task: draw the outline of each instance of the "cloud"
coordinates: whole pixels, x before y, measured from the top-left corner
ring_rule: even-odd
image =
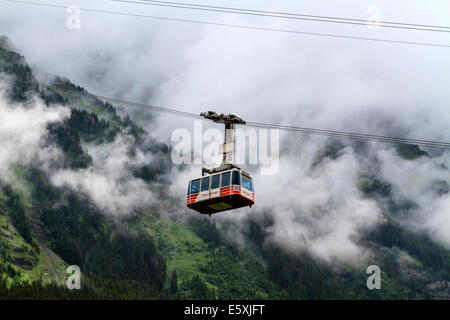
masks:
[[[62,163],[64,155],[62,151],[48,140],[48,125],[52,123],[61,122],[70,116],[70,109],[62,106],[46,106],[44,102],[37,97],[33,97],[29,101],[22,103],[13,103],[4,97],[4,91],[6,87],[2,85],[0,89],[0,180],[11,183],[14,179],[11,169],[12,165],[26,166],[30,165],[37,166],[47,172],[55,186],[68,186],[77,191],[88,195],[98,207],[106,213],[114,215],[129,214],[134,210],[149,205],[152,200],[152,193],[148,184],[133,175],[133,170],[149,163],[152,158],[152,154],[133,147],[133,137],[126,135],[119,135],[113,143],[98,145],[92,144],[84,146],[93,159],[93,166],[81,170],[59,169],[51,164]]]
[[[236,112],[246,120],[296,125],[308,127],[376,134],[384,134],[431,140],[450,141],[448,126],[450,119],[450,81],[448,53],[446,49],[293,35],[216,27],[109,15],[82,13],[82,28],[78,32],[65,29],[66,10],[44,9],[46,19],[31,19],[38,12],[36,7],[7,4],[8,14],[0,19],[1,28],[17,43],[29,60],[48,72],[69,77],[73,81],[101,94],[160,105],[197,113],[212,108],[219,112]],[[244,209],[218,215],[217,220],[244,221],[245,214],[258,215],[265,209],[273,211],[275,223],[270,230],[270,239],[294,250],[303,249],[305,241],[297,240],[303,235],[310,250],[317,255],[329,259],[354,259],[365,251],[357,242],[363,229],[373,227],[381,210],[375,202],[361,197],[356,187],[357,174],[369,169],[378,171],[373,155],[381,162],[380,175],[395,186],[395,195],[415,199],[419,204],[417,215],[423,217],[423,227],[441,241],[448,243],[447,196],[437,196],[429,193],[429,183],[445,173],[422,160],[408,162],[395,156],[378,144],[371,144],[366,158],[347,147],[336,161],[324,161],[318,168],[311,168],[326,139],[283,133],[279,176],[254,176],[256,185],[256,206],[250,210]],[[118,141],[119,146],[107,145],[103,151],[113,153],[105,158],[92,149],[95,167],[77,172],[63,171],[54,176],[54,181],[60,185],[67,184],[78,190],[89,193],[103,209],[124,212],[146,199],[147,191],[142,182],[131,177],[126,163],[133,160],[122,154],[117,154],[107,148],[120,148],[125,143]],[[238,16],[205,14],[114,4],[114,8],[123,11],[228,23],[255,25],[314,32],[323,32],[427,42],[445,43],[446,39],[443,34],[384,29],[376,30],[318,23],[253,18]],[[367,13],[367,4],[348,0],[345,5],[330,1],[250,1],[247,8],[364,18]],[[378,1],[384,20],[416,22],[445,25],[450,13],[447,1],[435,1],[431,4],[403,1]],[[153,122],[139,114],[134,117],[154,136],[166,141],[175,128],[193,129],[191,121],[168,116],[160,116]],[[184,170],[174,169],[171,193],[180,200],[179,212],[186,213],[185,198],[188,179],[200,176],[200,166],[193,165]],[[81,1],[79,6],[92,7],[91,2]],[[107,2],[98,0],[98,6],[106,6]]]
[[[143,165],[147,164],[151,161],[150,155],[132,147],[132,138],[128,136],[118,135],[114,142],[106,144],[88,146],[88,153],[93,157],[93,165],[89,168],[78,170],[73,170],[65,169],[52,173],[51,181],[57,186],[68,186],[78,192],[88,195],[93,202],[102,210],[106,213],[112,215],[123,215],[132,213],[136,209],[147,207],[155,200],[148,184],[133,175],[133,169]],[[136,154],[133,155],[129,154],[132,148]]]
[[[237,214],[230,215],[226,213],[221,216],[218,221],[231,221],[236,220],[236,226],[244,232],[246,230],[245,221],[249,216],[258,221],[267,213],[273,218],[273,224],[266,229],[267,234],[266,241],[276,243],[294,252],[305,250],[326,261],[335,261],[358,262],[370,256],[370,251],[358,242],[365,233],[378,225],[381,210],[375,201],[365,198],[357,187],[359,175],[367,170],[364,163],[351,147],[344,148],[337,159],[333,160],[325,158],[320,164],[316,164],[316,159],[324,146],[322,140],[312,139],[301,144],[301,151],[297,150],[281,159],[279,175],[273,176],[255,176],[255,183],[256,202],[253,208],[239,209]]]
[[[450,234],[448,231],[450,227],[450,195],[449,191],[450,177],[450,171],[441,164],[446,164],[448,157],[448,153],[438,158],[434,159],[426,157],[421,157],[414,160],[406,160],[402,159],[391,149],[387,150],[379,150],[378,155],[380,162],[380,175],[384,180],[389,182],[393,187],[394,197],[397,201],[407,199],[414,202],[416,206],[409,214],[400,218],[402,223],[417,231],[426,232],[435,240],[450,248]]]
[[[0,113],[1,117],[0,124],[0,179],[7,181],[11,181],[12,177],[10,169],[12,164],[26,166],[31,164],[47,166],[53,161],[61,157],[62,153],[55,147],[46,143],[46,138],[48,134],[47,125],[51,123],[60,122],[68,116],[70,111],[66,108],[55,106],[48,107],[36,97],[25,105],[18,103],[13,104],[7,101],[4,95],[3,89],[0,89]]]

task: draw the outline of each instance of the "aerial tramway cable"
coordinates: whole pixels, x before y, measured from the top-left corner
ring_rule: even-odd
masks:
[[[444,142],[431,140],[415,139],[377,135],[342,131],[321,129],[267,123],[246,121],[247,126],[271,129],[278,129],[283,131],[317,135],[328,136],[339,138],[345,138],[361,140],[403,144],[418,145],[425,147],[445,149],[450,149],[450,142]],[[205,119],[199,114],[175,109],[162,106],[158,106],[125,100],[86,92],[79,92],[62,88],[58,88],[64,91],[68,91],[72,94],[83,96],[89,95],[96,98],[122,107],[161,113],[202,120]],[[16,85],[21,85],[30,87],[36,89],[36,85],[0,78],[0,82]]]
[[[346,18],[329,16],[281,12],[261,10],[247,9],[232,7],[215,6],[180,2],[158,1],[148,0],[133,1],[131,0],[111,0],[117,2],[154,6],[202,11],[248,15],[275,18],[290,19],[307,21],[331,23],[348,24],[353,25],[370,26],[371,22],[363,19]],[[378,27],[412,30],[436,32],[450,32],[450,27],[443,26],[396,22],[378,21],[372,24]]]
[[[360,40],[384,43],[409,45],[433,47],[450,48],[450,44],[412,41],[380,38],[376,38],[338,34],[315,32],[310,32],[297,30],[283,29],[267,27],[261,27],[250,25],[243,25],[206,21],[202,21],[191,19],[165,17],[132,13],[99,9],[83,8],[80,7],[79,9],[86,12],[118,15],[152,19],[172,21],[205,25],[235,28],[263,31],[292,34],[333,38],[340,39]],[[55,4],[20,0],[0,0],[1,1],[22,4],[67,9],[67,6]]]

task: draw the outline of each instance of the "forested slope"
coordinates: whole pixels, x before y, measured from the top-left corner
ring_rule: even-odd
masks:
[[[6,103],[16,108],[28,108],[33,99],[40,99],[49,109],[59,105],[71,112],[63,121],[49,124],[43,145],[51,145],[61,151],[62,158],[55,158],[45,167],[39,162],[11,166],[9,179],[0,180],[0,298],[63,299],[113,299],[122,298],[145,299],[349,299],[387,299],[449,298],[450,264],[450,251],[423,234],[409,230],[389,217],[361,240],[376,253],[371,262],[382,263],[383,290],[367,290],[366,285],[367,274],[364,267],[352,265],[336,265],[313,256],[308,252],[294,252],[269,241],[267,232],[273,224],[271,212],[266,212],[263,219],[249,216],[244,222],[247,230],[241,245],[229,240],[226,230],[236,227],[230,222],[217,224],[211,219],[199,217],[192,212],[185,216],[169,215],[170,207],[166,191],[171,182],[170,146],[153,140],[127,116],[120,117],[113,105],[99,100],[80,87],[61,77],[54,77],[50,82],[39,82],[21,55],[3,47],[0,51],[0,75],[8,78],[8,83],[3,83]],[[155,162],[136,164],[132,171],[133,178],[147,186],[155,196],[149,200],[146,207],[133,210],[127,214],[111,215],[87,194],[65,185],[55,185],[51,173],[65,170],[89,174],[95,162],[88,148],[113,145],[119,136],[131,137],[130,160],[137,151],[151,154]],[[414,204],[406,202],[398,203],[391,196],[391,186],[378,177],[368,174],[361,177],[359,188],[364,196],[385,203],[392,216]],[[69,290],[65,287],[66,267],[77,264],[83,272],[82,290]],[[399,147],[398,154],[406,159],[429,156],[416,147]],[[342,146],[335,144],[316,162],[335,160]],[[449,192],[449,187],[442,182],[436,186],[439,192]],[[399,251],[408,253],[413,259],[399,259]]]

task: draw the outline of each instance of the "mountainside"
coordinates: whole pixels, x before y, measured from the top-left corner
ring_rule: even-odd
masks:
[[[156,299],[164,298],[214,299],[407,299],[450,298],[450,250],[424,233],[405,227],[397,218],[414,210],[414,200],[393,197],[391,184],[373,173],[362,174],[357,187],[363,196],[382,204],[385,214],[374,229],[368,230],[360,241],[374,253],[365,265],[334,263],[317,258],[306,250],[294,251],[269,240],[268,232],[274,224],[270,209],[257,216],[247,216],[238,223],[245,223],[243,243],[239,245],[230,239],[228,231],[236,227],[232,222],[215,223],[213,219],[199,217],[190,211],[188,215],[175,215],[181,202],[166,192],[173,181],[173,165],[170,159],[171,147],[150,138],[148,133],[127,116],[121,117],[111,103],[101,101],[81,87],[62,77],[39,81],[26,61],[16,50],[9,39],[2,37],[0,41],[0,87],[4,93],[1,122],[6,123],[8,113],[19,116],[32,112],[50,117],[45,123],[31,155],[21,150],[11,164],[5,159],[5,172],[0,171],[0,298],[101,299],[119,298]],[[68,290],[65,285],[68,265],[78,265],[83,273],[82,290]],[[370,264],[380,265],[382,272],[382,290],[368,290],[366,267]],[[336,161],[345,146],[332,142],[316,160],[314,165],[320,167],[322,163]],[[397,146],[397,155],[406,161],[422,158],[432,159],[427,153],[414,146]],[[445,180],[435,179],[432,189],[436,194],[447,195],[450,188]],[[19,141],[30,141],[26,132],[14,131],[14,135],[28,137]],[[354,153],[364,153],[362,146],[353,145]]]

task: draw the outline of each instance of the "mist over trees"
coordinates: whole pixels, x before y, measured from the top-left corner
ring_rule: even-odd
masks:
[[[3,226],[0,235],[0,297],[7,299],[246,299],[403,299],[448,297],[448,287],[430,290],[430,284],[450,281],[450,251],[426,231],[410,228],[403,223],[402,215],[413,215],[419,204],[397,196],[399,186],[388,179],[390,167],[354,175],[357,182],[351,189],[357,204],[371,203],[367,210],[372,215],[372,208],[382,208],[385,215],[367,229],[365,224],[353,226],[361,236],[347,241],[370,252],[365,263],[379,264],[382,270],[384,291],[368,291],[365,287],[366,275],[364,266],[336,259],[339,253],[330,249],[321,257],[317,253],[321,247],[320,236],[330,230],[316,228],[320,218],[334,212],[336,206],[306,206],[295,208],[262,206],[253,213],[242,212],[241,218],[206,219],[186,213],[168,191],[178,177],[170,160],[171,147],[151,136],[129,116],[120,116],[113,105],[94,98],[84,88],[58,76],[48,83],[38,83],[23,56],[0,47],[1,73],[12,78],[12,84],[3,86],[5,115],[12,110],[37,111],[42,115],[61,109],[67,112],[45,122],[44,130],[35,130],[41,135],[38,143],[25,145],[31,155],[17,164],[8,163],[5,172],[14,172],[1,177],[0,216]],[[358,160],[365,159],[366,146],[337,143],[319,146],[307,163],[314,174],[292,171],[300,177],[311,178],[309,187],[328,183],[317,178],[322,175],[333,179],[335,170],[359,168]],[[44,281],[41,273],[31,280],[25,276],[43,264],[38,257],[45,245],[65,263],[79,265],[85,280],[82,291],[70,291],[53,281]],[[381,163],[392,156],[397,162],[431,158],[428,154],[417,147],[400,147],[382,154]],[[280,220],[285,219],[287,224],[301,223],[308,234],[296,237],[293,246],[278,240]],[[445,180],[437,180],[432,176],[434,197],[444,197],[449,193]],[[103,186],[110,186],[117,194],[101,193]],[[40,109],[32,104],[35,98],[45,106]],[[445,168],[433,169],[437,176]],[[343,212],[350,207],[336,207]],[[36,115],[24,113],[29,119]],[[355,216],[346,216],[348,222]]]

